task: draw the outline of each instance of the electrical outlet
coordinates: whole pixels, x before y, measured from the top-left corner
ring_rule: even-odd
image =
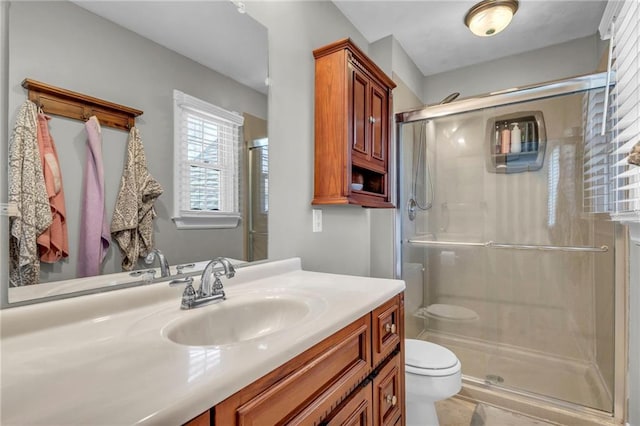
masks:
[[[312,222],[313,232],[322,232],[322,210],[317,209],[313,209],[312,211],[313,213],[313,217]]]

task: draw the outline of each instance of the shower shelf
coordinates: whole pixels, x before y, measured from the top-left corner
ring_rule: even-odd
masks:
[[[538,156],[539,152],[538,150],[532,151],[517,153],[513,153],[503,154],[502,153],[494,154],[492,155],[498,159],[506,159],[506,163],[510,163],[517,160],[521,159],[534,159]]]
[[[487,153],[486,161],[488,171],[494,173],[516,173],[539,170],[543,166],[546,141],[546,130],[542,111],[521,111],[519,112],[492,118],[487,121],[486,139]],[[521,129],[521,152],[517,153],[505,152],[500,152],[498,134],[505,123],[510,130],[512,125],[518,124]]]
[[[474,247],[480,247],[496,249],[532,250],[543,251],[587,252],[606,252],[610,249],[606,244],[599,247],[587,246],[560,246],[544,245],[522,244],[497,243],[492,241],[484,242],[462,242],[442,241],[426,240],[410,239],[406,241],[410,244],[421,246],[442,247],[453,247],[457,246]]]

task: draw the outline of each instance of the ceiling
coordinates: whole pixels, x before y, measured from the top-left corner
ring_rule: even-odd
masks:
[[[464,18],[467,12],[477,1],[463,0],[381,1],[375,0],[333,0],[333,2],[370,43],[392,34],[425,76],[439,73],[564,42],[596,33],[607,1],[583,0],[578,1],[554,0],[520,0],[520,6],[509,27],[493,37],[478,37],[472,34],[464,24]]]

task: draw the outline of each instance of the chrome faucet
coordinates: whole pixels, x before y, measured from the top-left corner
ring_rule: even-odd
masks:
[[[202,273],[200,285],[197,292],[189,282],[182,295],[181,309],[190,309],[208,304],[217,301],[225,299],[225,294],[220,276],[224,276],[231,279],[235,274],[235,269],[229,260],[223,257],[219,257],[210,261],[206,266]],[[214,268],[218,263],[222,266],[223,270],[215,270]]]
[[[171,275],[170,267],[167,259],[159,249],[154,249],[148,253],[144,261],[148,265],[152,265],[157,256],[159,262],[161,273],[161,277],[167,277]]]

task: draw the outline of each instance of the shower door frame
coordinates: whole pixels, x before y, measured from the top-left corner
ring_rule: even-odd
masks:
[[[535,395],[526,391],[509,390],[486,383],[471,377],[463,376],[463,389],[459,395],[463,398],[508,407],[527,414],[563,423],[571,423],[578,419],[586,425],[599,425],[606,424],[617,425],[624,424],[628,416],[627,381],[628,349],[628,263],[629,231],[626,225],[615,223],[614,268],[615,309],[614,322],[614,363],[613,412],[610,413],[545,396]],[[475,97],[463,99],[446,104],[429,105],[422,108],[395,113],[396,130],[395,153],[396,176],[395,183],[396,187],[395,246],[395,278],[402,279],[402,250],[404,242],[402,235],[402,220],[404,209],[400,204],[401,180],[397,175],[403,168],[401,150],[403,141],[402,134],[402,125],[424,121],[455,114],[525,102],[601,88],[614,84],[605,71],[603,72],[505,90]]]

